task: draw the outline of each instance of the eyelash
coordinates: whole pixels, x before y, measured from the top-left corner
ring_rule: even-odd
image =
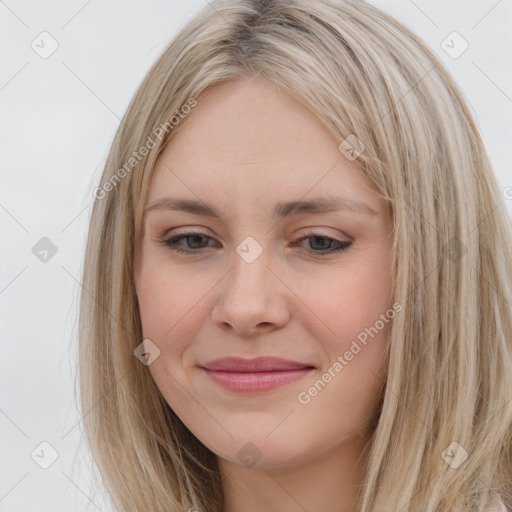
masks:
[[[322,251],[317,251],[311,250],[314,255],[324,255],[332,253],[341,252],[352,246],[352,242],[341,241],[334,238],[309,232],[307,234],[291,244],[293,247],[297,246],[300,242],[312,238],[321,238],[329,240],[336,244],[335,248]],[[199,235],[211,239],[211,237],[199,232],[189,232],[159,240],[161,244],[178,253],[185,253],[187,254],[198,253],[205,248],[193,249],[184,249],[176,244],[182,239]]]

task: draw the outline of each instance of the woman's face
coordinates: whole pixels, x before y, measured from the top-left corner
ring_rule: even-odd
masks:
[[[386,369],[383,360],[390,319],[395,315],[391,305],[392,221],[383,201],[372,193],[357,167],[310,111],[266,81],[239,79],[208,90],[157,160],[146,203],[143,232],[135,254],[135,279],[143,332],[147,350],[157,356],[148,368],[163,396],[190,431],[219,457],[236,463],[264,468],[292,466],[327,453],[364,423],[376,408]],[[233,357],[248,359],[269,356],[295,363],[246,368],[221,362],[217,371],[212,371],[214,359]],[[302,202],[328,201],[334,202],[329,209],[300,206]],[[299,201],[293,209],[284,203]]]

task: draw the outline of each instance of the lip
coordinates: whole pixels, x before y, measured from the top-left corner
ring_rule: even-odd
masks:
[[[228,357],[211,361],[200,366],[206,373],[210,379],[223,388],[230,391],[243,393],[269,391],[296,381],[303,377],[314,369],[314,365],[273,357],[261,357],[250,359],[246,359],[238,357]]]
[[[307,368],[313,368],[313,364],[299,362],[276,357],[265,356],[249,359],[238,357],[229,357],[212,360],[200,366],[210,370],[233,372],[261,372],[295,370]]]

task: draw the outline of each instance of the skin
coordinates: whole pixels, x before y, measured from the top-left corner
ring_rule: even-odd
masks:
[[[207,90],[158,158],[145,202],[146,206],[165,196],[203,200],[220,213],[221,219],[180,211],[153,209],[145,215],[142,235],[136,244],[134,274],[144,337],[156,344],[161,354],[147,367],[164,398],[194,435],[217,455],[223,480],[226,512],[285,511],[352,511],[362,479],[369,432],[363,427],[377,406],[386,370],[384,362],[389,323],[384,326],[308,404],[299,403],[298,394],[308,390],[366,328],[370,327],[391,308],[392,220],[386,204],[372,191],[357,165],[338,150],[338,144],[311,111],[264,79],[239,78]],[[234,355],[247,358],[265,355],[278,356],[315,365],[315,369],[300,380],[270,391],[248,394],[229,392],[216,385],[198,365],[219,357]],[[341,196],[364,202],[377,213],[372,215],[347,210],[298,214],[280,220],[272,215],[275,203],[329,195]],[[251,264],[244,260],[235,250],[250,235],[264,250]],[[292,246],[311,229],[318,236],[353,242],[346,250],[320,256],[318,252],[334,246],[324,239],[307,238]],[[187,231],[198,231],[210,238],[183,238],[177,245],[196,253],[182,254],[173,251],[161,241]],[[243,446],[258,462],[252,466],[236,455]]]

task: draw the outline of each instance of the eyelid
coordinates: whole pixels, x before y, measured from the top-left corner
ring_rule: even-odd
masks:
[[[168,230],[163,233],[162,237],[165,238],[172,236],[186,235],[193,234],[199,234],[210,237],[214,238],[210,231],[204,231],[205,228],[198,226],[187,226],[183,227],[173,228]]]
[[[346,242],[350,242],[354,240],[351,237],[345,234],[346,233],[337,232],[341,234],[334,234],[324,233],[321,231],[322,227],[307,227],[303,228],[304,232],[301,232],[300,236],[318,236],[337,239],[341,237],[346,238],[346,240],[340,240]],[[331,228],[324,228],[322,229],[333,229]]]
[[[215,242],[216,238],[197,230],[197,228],[186,227],[184,232],[174,233],[170,234],[173,230],[168,231],[163,237],[154,239],[158,244],[166,246],[171,250],[177,253],[192,255],[201,255],[208,248],[188,249],[180,248],[178,241],[187,238],[195,236],[202,236]],[[293,248],[299,246],[304,241],[313,238],[323,238],[332,242],[335,246],[322,251],[306,250],[307,253],[318,256],[328,256],[340,253],[351,247],[353,243],[353,238],[349,241],[345,240],[341,240],[337,237],[328,235],[318,232],[310,227],[304,233],[288,245]]]
[[[177,236],[183,234],[189,234],[192,232],[196,234],[201,234],[207,236],[214,237],[208,229],[201,226],[188,226],[175,228],[165,231],[162,236],[164,237],[173,236]],[[342,241],[354,241],[351,237],[344,233],[341,233],[341,235],[333,235],[327,233],[323,233],[317,230],[320,229],[334,229],[330,228],[320,226],[316,227],[306,227],[301,229],[305,230],[297,236],[324,236],[330,238],[336,238],[340,236],[347,238],[347,240]]]

